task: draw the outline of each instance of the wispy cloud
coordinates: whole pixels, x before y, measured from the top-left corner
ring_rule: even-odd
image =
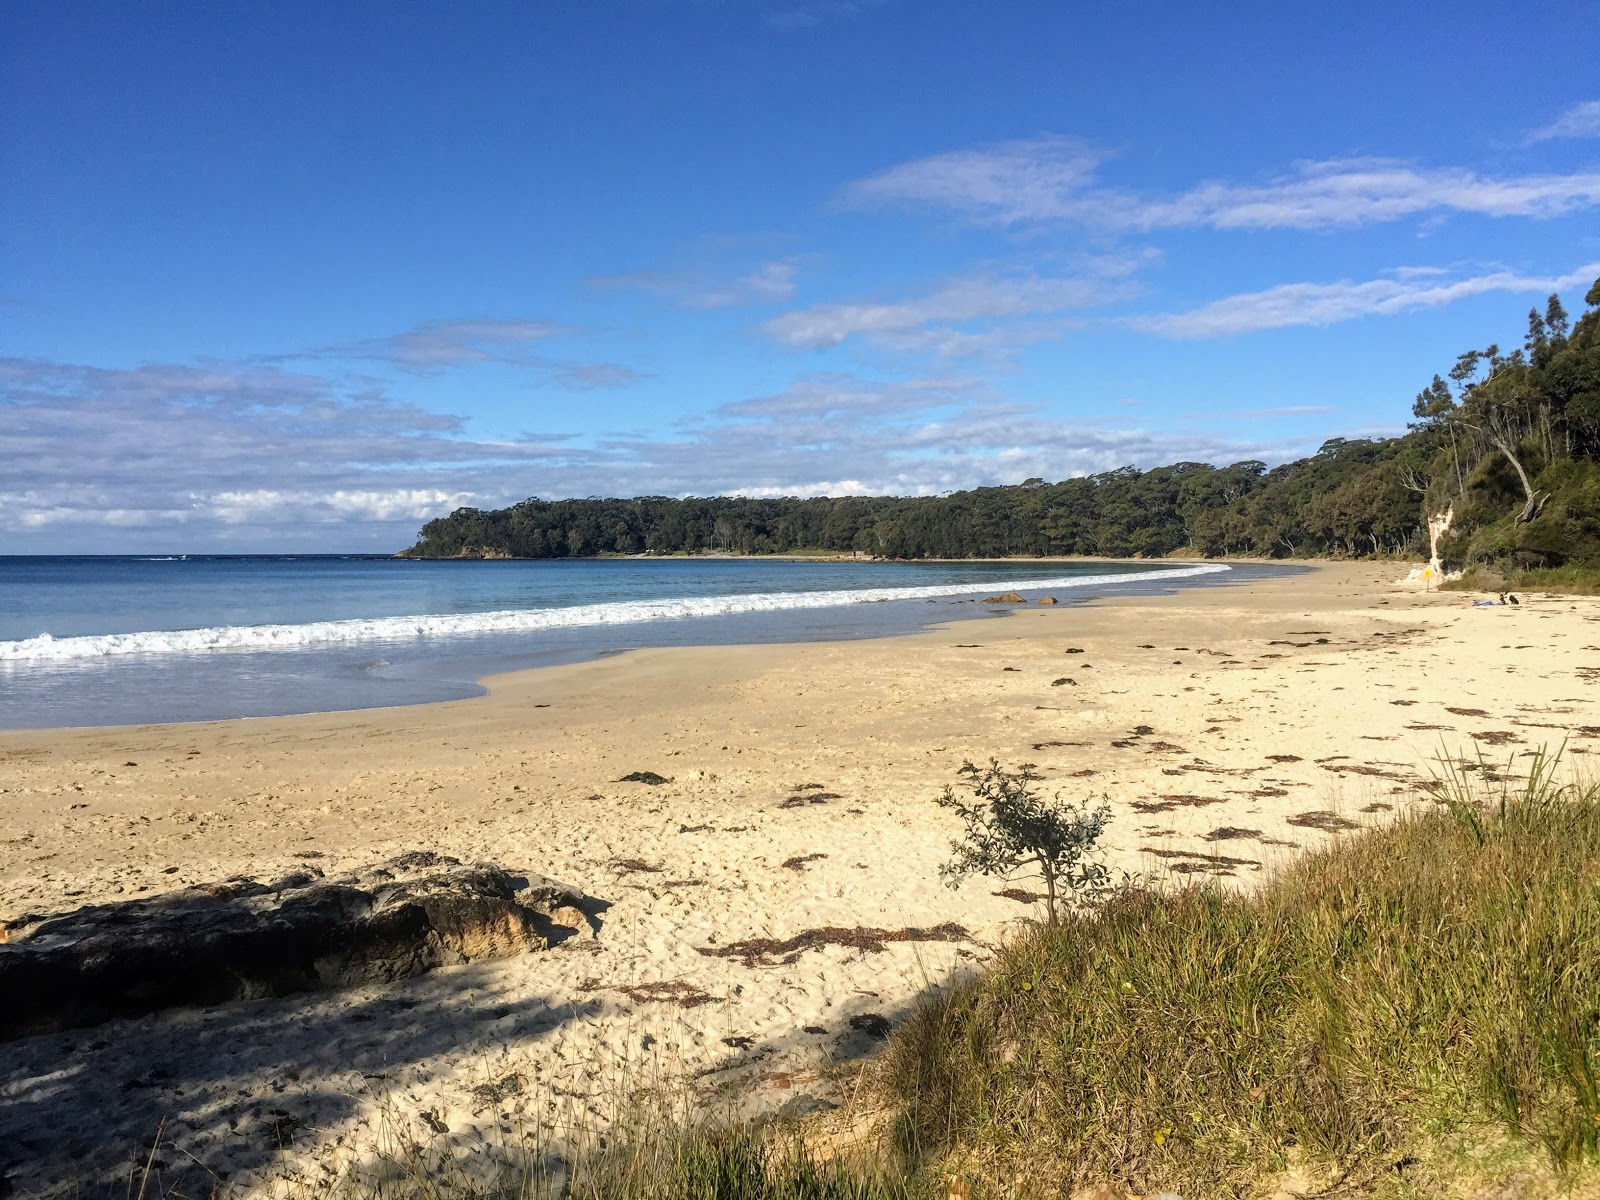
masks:
[[[1537,142],[1558,139],[1600,137],[1600,100],[1593,100],[1575,104],[1561,114],[1552,122],[1528,134],[1528,141]]]
[[[481,491],[476,472],[582,459],[586,452],[547,441],[489,442],[468,436],[460,418],[393,401],[369,384],[352,388],[314,374],[255,364],[156,364],[121,370],[17,359],[0,360],[0,423],[6,430],[8,467],[0,483],[0,530],[135,528],[159,532],[177,542],[243,533],[271,542],[318,537],[321,527],[372,525],[373,536],[398,537],[418,521],[447,511]]]
[[[846,187],[841,201],[851,207],[870,207],[900,205],[947,210],[984,221],[1005,224],[1077,217],[1084,192],[1095,180],[1097,169],[1108,156],[1082,139],[1047,134],[1033,139],[1011,141],[985,147],[945,152],[898,165]]]
[[[1565,275],[1545,277],[1502,271],[1446,281],[1432,275],[1410,274],[1358,282],[1346,280],[1329,283],[1292,283],[1224,298],[1186,312],[1130,318],[1129,324],[1145,331],[1173,338],[1203,338],[1298,326],[1323,326],[1371,315],[1394,315],[1413,310],[1443,306],[1461,299],[1493,292],[1548,294],[1591,282],[1600,274],[1600,262],[1590,262]]]
[[[427,321],[401,333],[323,348],[315,353],[331,357],[359,358],[387,363],[413,372],[428,373],[469,364],[491,362],[524,362],[528,346],[551,339],[564,331],[561,326],[552,321],[540,319],[455,319]]]
[[[800,267],[800,259],[791,257],[762,263],[748,273],[732,278],[716,278],[708,272],[637,272],[593,277],[589,282],[592,286],[606,290],[645,292],[659,297],[676,306],[689,309],[714,309],[783,302],[793,296]]]
[[[854,19],[869,9],[883,5],[888,0],[802,0],[802,2],[786,2],[767,15],[766,22],[770,27],[785,32],[792,32],[811,28],[831,21]]]
[[[1070,220],[1107,231],[1140,232],[1179,228],[1315,230],[1358,226],[1421,215],[1462,213],[1501,217],[1551,218],[1600,204],[1600,172],[1491,177],[1463,168],[1422,166],[1389,158],[1349,158],[1301,163],[1288,173],[1261,183],[1204,182],[1174,196],[1152,196],[1098,184],[1098,172],[1107,155],[1079,139],[1051,136],[945,153],[899,165],[846,187],[841,201],[854,207],[905,206],[944,210],[977,222],[1007,226]]]
[[[1031,274],[977,273],[951,279],[923,295],[900,301],[820,305],[787,313],[762,324],[762,331],[777,341],[798,349],[825,349],[858,337],[875,349],[934,353],[948,357],[973,355],[1021,345],[1058,334],[1062,314],[1094,308],[1126,299],[1138,291],[1132,277],[1148,256],[1095,259],[1079,275],[1054,277]]]
[[[310,350],[259,356],[254,360],[257,364],[278,365],[324,360],[376,362],[410,374],[429,375],[485,364],[503,364],[538,372],[557,385],[574,390],[624,387],[648,377],[625,364],[573,361],[533,352],[533,346],[581,332],[547,319],[468,318],[431,320],[395,334],[318,347]]]
[[[491,441],[471,437],[458,419],[393,402],[372,389],[357,394],[318,376],[247,365],[160,365],[114,370],[23,360],[0,360],[0,422],[7,431],[8,470],[0,486],[0,543],[11,549],[109,549],[145,546],[396,548],[409,542],[421,522],[462,505],[499,506],[533,495],[930,494],[951,489],[1186,459],[1284,458],[1305,448],[1282,440],[1233,441],[1200,430],[1062,419],[994,397],[980,381],[957,375],[883,382],[842,375],[810,375],[775,393],[730,402],[680,424],[669,434],[614,435],[587,446],[550,438]]]

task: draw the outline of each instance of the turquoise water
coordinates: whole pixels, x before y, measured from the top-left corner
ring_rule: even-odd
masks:
[[[1063,602],[1111,593],[1231,581],[1241,572],[1216,565],[1015,562],[873,563],[682,559],[432,562],[364,556],[0,557],[0,729],[199,720],[386,706],[481,694],[478,677],[499,671],[575,660],[638,646],[839,639],[909,633],[936,622],[994,614],[975,602],[983,593],[1011,589],[1056,593]]]

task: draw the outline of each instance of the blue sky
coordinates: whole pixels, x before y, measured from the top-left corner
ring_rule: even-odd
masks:
[[[9,3],[0,8],[0,552],[398,549],[429,516],[536,495],[921,493],[1181,460],[1281,462],[1334,437],[1400,432],[1415,392],[1465,348],[1518,342],[1527,308],[1557,289],[1575,313],[1600,269],[1600,39],[1589,3],[1309,6],[837,0],[548,0],[499,4]]]

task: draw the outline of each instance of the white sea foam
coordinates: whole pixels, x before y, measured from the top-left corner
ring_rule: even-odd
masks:
[[[537,631],[638,623],[681,618],[830,607],[867,602],[931,598],[986,592],[1060,590],[1112,584],[1172,580],[1227,571],[1225,564],[1205,565],[1143,572],[933,585],[783,593],[761,593],[603,603],[541,609],[354,619],[296,624],[241,626],[62,637],[45,634],[26,639],[0,642],[0,663],[77,661],[135,655],[158,656],[220,651],[296,650],[314,646]]]

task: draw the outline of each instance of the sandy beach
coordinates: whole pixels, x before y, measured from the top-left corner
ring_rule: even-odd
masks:
[[[1473,608],[1465,593],[1423,594],[1398,584],[1399,563],[1322,564],[1267,579],[1080,605],[1017,606],[1010,615],[882,641],[650,650],[492,679],[488,698],[401,709],[178,726],[0,733],[0,922],[229,878],[318,869],[333,876],[414,848],[551,875],[606,903],[597,932],[545,952],[445,969],[399,984],[160,1014],[7,1043],[0,1075],[0,1167],[18,1196],[121,1190],[157,1135],[161,1177],[248,1188],[331,1177],[371,1152],[387,1127],[471,1149],[583,1111],[603,1112],[639,1087],[674,1083],[753,1112],[811,1113],[848,1098],[858,1064],[925,990],[985,962],[1013,922],[1040,915],[1028,879],[941,884],[955,822],[932,801],[965,760],[1034,764],[1052,792],[1109,798],[1108,863],[1159,883],[1205,878],[1245,886],[1288,856],[1421,801],[1430,761],[1441,752],[1497,757],[1563,742],[1579,771],[1600,744],[1600,600],[1527,595],[1519,607]],[[739,944],[832,929],[856,932],[782,947]],[[632,772],[655,772],[668,783],[617,782]]]

